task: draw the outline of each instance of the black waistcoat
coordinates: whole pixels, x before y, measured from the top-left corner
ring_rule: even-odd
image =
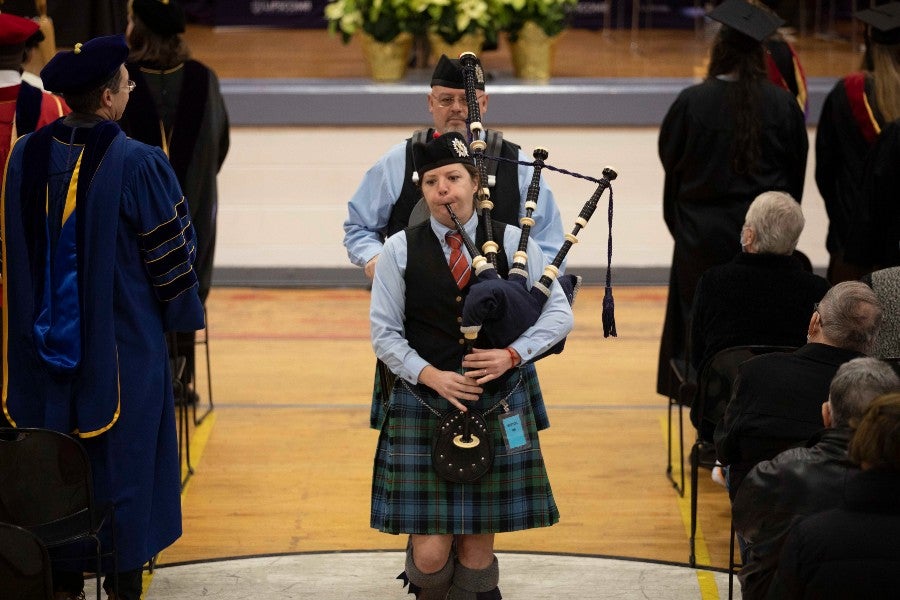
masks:
[[[460,369],[465,350],[465,342],[460,331],[460,326],[463,303],[471,286],[476,280],[474,276],[463,290],[458,289],[440,245],[430,226],[430,220],[406,229],[407,249],[407,266],[405,274],[406,292],[405,328],[407,341],[417,353],[438,369],[453,371]],[[502,245],[505,224],[493,220],[494,239],[500,247],[497,256],[497,270],[504,279],[508,272],[508,261]],[[480,247],[483,242],[483,224],[479,222],[476,244]]]
[[[494,207],[491,215],[493,219],[506,223],[518,223],[522,200],[518,182],[518,164],[497,161],[496,184],[490,191]],[[413,166],[412,153],[412,138],[408,138],[406,145],[406,168],[400,195],[393,207],[388,224],[387,237],[406,228],[409,224],[409,219],[413,209],[422,196],[420,191],[412,181]],[[500,156],[513,160],[518,160],[519,147],[503,138]],[[429,129],[427,139],[430,139],[433,129]]]

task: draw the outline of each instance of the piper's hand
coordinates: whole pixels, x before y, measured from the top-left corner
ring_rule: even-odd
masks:
[[[461,411],[466,412],[468,408],[461,402],[466,401],[472,402],[479,400],[482,389],[472,378],[452,371],[442,371],[430,365],[425,367],[419,375],[419,382],[431,388]]]
[[[376,255],[367,262],[364,268],[365,274],[369,280],[374,280],[375,269],[378,259],[380,255]]]
[[[463,368],[468,369],[466,375],[475,379],[476,383],[483,384],[498,378],[512,367],[510,355],[506,349],[482,349],[474,348],[472,353],[465,356],[462,363]]]

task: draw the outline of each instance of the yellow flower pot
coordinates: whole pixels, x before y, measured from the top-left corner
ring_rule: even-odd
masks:
[[[480,31],[473,33],[464,35],[457,41],[451,44],[445,41],[440,35],[433,31],[429,31],[427,35],[430,47],[430,59],[432,64],[436,64],[442,54],[446,54],[450,58],[457,58],[464,52],[472,52],[479,56],[485,41],[484,33]]]
[[[558,36],[548,37],[541,28],[533,22],[527,21],[519,32],[517,41],[510,42],[510,48],[514,74],[518,78],[542,82],[548,81],[550,77],[556,43]]]
[[[397,81],[403,79],[407,70],[413,39],[412,33],[402,32],[394,40],[384,43],[377,41],[369,35],[364,33],[361,36],[361,44],[364,56],[372,79],[379,81]]]

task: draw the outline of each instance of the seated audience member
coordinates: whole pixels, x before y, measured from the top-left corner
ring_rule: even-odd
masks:
[[[874,600],[897,598],[900,587],[900,553],[897,548],[900,536],[900,418],[900,393],[881,396],[872,403],[859,425],[850,444],[849,458],[863,470],[848,480],[843,493],[843,506],[807,518],[795,524],[785,542],[768,596],[772,599],[841,599],[856,598]]]
[[[863,283],[854,281],[839,284],[829,290],[814,310],[808,326],[808,343],[791,353],[774,353],[758,356],[742,364],[739,368],[732,399],[727,406],[724,419],[716,429],[715,440],[718,460],[729,467],[728,474],[729,492],[732,500],[744,476],[758,462],[770,459],[782,451],[803,443],[821,428],[821,404],[827,400],[830,383],[841,364],[871,352],[882,318],[882,311],[875,293]]]
[[[739,576],[744,600],[764,598],[777,564],[782,544],[793,522],[802,517],[841,506],[846,477],[858,469],[848,458],[848,449],[854,430],[875,398],[891,392],[900,392],[900,378],[888,364],[874,358],[858,358],[842,364],[831,383],[829,398],[822,406],[822,419],[826,428],[812,437],[805,446],[784,451],[771,460],[759,463],[748,473],[735,497],[732,512],[735,529],[748,547]]]
[[[884,314],[884,319],[872,354],[879,358],[892,358],[900,357],[900,266],[873,271],[861,280],[872,288],[881,302]]]
[[[825,279],[806,271],[793,254],[805,222],[800,206],[789,194],[782,192],[766,192],[756,197],[747,211],[740,238],[742,250],[730,263],[712,267],[702,275],[696,290],[692,321],[691,344],[691,363],[696,370],[717,352],[732,346],[754,344],[778,345],[799,347],[805,343],[810,314],[815,303],[822,299],[829,287]]]

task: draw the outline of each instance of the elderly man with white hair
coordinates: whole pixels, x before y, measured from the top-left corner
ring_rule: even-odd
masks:
[[[718,351],[738,345],[760,344],[798,347],[806,343],[807,326],[814,304],[822,299],[829,287],[825,279],[807,271],[794,252],[805,222],[800,206],[789,194],[782,192],[765,192],[757,197],[748,208],[740,237],[742,250],[731,262],[710,268],[700,279],[695,295],[692,320],[690,359],[695,370]]]

